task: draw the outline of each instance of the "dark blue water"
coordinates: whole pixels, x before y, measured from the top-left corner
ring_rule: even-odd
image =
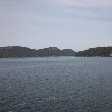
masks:
[[[112,112],[112,58],[98,58],[100,57],[92,58],[87,58],[65,57],[51,57],[49,58],[16,58],[0,59],[0,112]]]

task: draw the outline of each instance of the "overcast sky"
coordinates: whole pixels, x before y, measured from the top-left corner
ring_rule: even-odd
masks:
[[[74,49],[75,51],[87,49],[91,47],[104,46],[112,46],[112,0],[0,0],[0,46],[8,46],[12,45],[19,46],[23,46],[32,48],[39,49],[52,46],[56,46],[61,49],[68,48]]]

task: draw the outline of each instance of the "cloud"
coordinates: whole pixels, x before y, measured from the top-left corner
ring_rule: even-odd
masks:
[[[55,14],[64,15],[65,15],[69,17],[70,16],[82,19],[86,19],[97,20],[112,21],[112,1],[110,0],[59,0],[51,1],[53,0],[48,0],[49,5],[53,8],[51,9],[58,12]]]
[[[56,5],[56,4],[60,5],[59,4],[63,5],[61,4],[68,5],[72,5],[70,6],[78,4],[87,5],[110,5],[111,4],[112,6],[112,1],[110,0],[54,0],[56,1],[51,0],[47,0],[48,2]]]

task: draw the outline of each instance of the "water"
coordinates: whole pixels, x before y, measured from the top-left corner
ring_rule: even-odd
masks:
[[[112,112],[112,58],[101,58],[97,57],[93,58],[61,57],[52,57],[48,58],[16,58],[0,59],[0,112]]]

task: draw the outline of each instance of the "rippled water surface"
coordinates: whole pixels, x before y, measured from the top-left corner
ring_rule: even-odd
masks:
[[[112,58],[98,58],[100,57],[92,58],[88,58],[66,57],[51,57],[49,58],[14,58],[0,59],[0,112],[112,112]]]

